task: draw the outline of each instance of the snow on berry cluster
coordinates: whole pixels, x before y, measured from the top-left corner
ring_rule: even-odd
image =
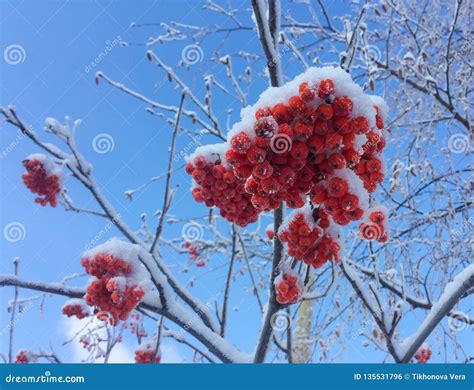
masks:
[[[86,290],[86,303],[91,306],[95,306],[99,311],[110,313],[113,319],[112,323],[116,325],[118,320],[126,320],[133,309],[140,303],[148,289],[150,278],[148,273],[139,260],[139,247],[114,238],[84,253],[81,262],[87,273],[93,276]]]
[[[388,214],[386,208],[380,205],[370,208],[367,212],[367,217],[365,221],[360,224],[359,229],[360,237],[365,240],[376,240],[382,243],[386,242],[388,239],[388,226],[387,222],[388,218]]]
[[[415,358],[419,364],[424,364],[428,362],[432,355],[432,351],[430,346],[428,344],[424,343],[415,354]]]
[[[341,235],[340,228],[333,224],[330,224],[328,215],[323,209],[311,208],[311,204],[307,204],[306,206],[300,209],[296,210],[286,218],[278,233],[280,240],[287,244],[288,255],[316,268],[320,267],[328,261],[331,260],[338,262],[340,258],[340,253],[342,244],[340,240]]]
[[[90,314],[90,308],[83,299],[74,298],[66,301],[62,308],[62,313],[68,317],[74,316],[80,319],[87,318]]]
[[[156,344],[156,340],[148,343],[144,343],[137,348],[135,352],[135,362],[140,364],[161,363],[161,351],[157,348]]]
[[[225,144],[200,147],[188,159],[186,170],[194,179],[193,197],[199,202],[204,202],[208,207],[217,206],[225,219],[243,226],[255,221],[261,212],[275,209],[284,201],[289,208],[299,209],[304,206],[308,197],[330,216],[330,223],[342,225],[361,219],[368,205],[368,193],[374,192],[384,177],[384,166],[381,153],[385,145],[384,120],[386,106],[382,99],[366,95],[360,87],[353,82],[348,74],[339,68],[325,67],[310,69],[282,87],[270,88],[263,93],[256,104],[242,110],[241,121],[233,126],[229,133]]]
[[[278,303],[282,304],[286,304],[288,303],[293,304],[299,301],[302,295],[304,286],[302,281],[297,273],[289,269],[286,269],[281,271],[279,275],[275,279],[274,285],[277,295],[276,299]]]
[[[35,363],[37,360],[36,356],[31,352],[27,350],[22,350],[18,352],[18,353],[15,360],[15,364],[22,364]]]
[[[23,166],[26,168],[27,172],[22,175],[23,182],[31,192],[39,195],[34,201],[45,207],[49,202],[52,207],[56,207],[57,203],[57,198],[62,189],[63,175],[61,168],[48,157],[42,154],[31,154],[23,162]]]

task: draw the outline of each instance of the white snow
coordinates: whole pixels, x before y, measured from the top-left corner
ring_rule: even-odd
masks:
[[[35,153],[27,156],[24,160],[36,160],[40,161],[46,172],[48,177],[53,176],[53,175],[58,177],[58,181],[61,186],[64,180],[64,175],[60,165],[56,164],[51,158],[44,154],[39,153]]]
[[[368,208],[369,202],[369,195],[366,189],[364,188],[362,180],[351,170],[346,168],[347,169],[340,169],[334,170],[333,177],[337,177],[345,180],[348,184],[349,189],[349,193],[356,195],[359,199],[359,207],[365,210]]]
[[[271,107],[279,103],[287,103],[292,96],[300,94],[298,90],[301,83],[306,82],[311,86],[318,86],[321,81],[325,79],[332,79],[335,85],[334,97],[345,96],[350,97],[353,103],[353,108],[351,117],[364,116],[368,119],[371,127],[375,127],[375,118],[376,112],[373,106],[374,104],[378,105],[381,109],[383,116],[387,114],[388,108],[384,100],[380,97],[367,95],[359,85],[353,82],[349,74],[339,67],[326,66],[320,68],[312,67],[280,87],[270,87],[261,94],[258,100],[254,105],[245,107],[241,111],[241,121],[235,124],[229,132],[226,138],[229,140],[235,135],[243,131],[247,133],[251,138],[255,137],[253,126],[257,109],[265,107]],[[316,107],[324,101],[316,96],[311,106]]]
[[[226,151],[228,148],[225,143],[221,143],[217,144],[204,145],[199,147],[191,155],[186,157],[186,162],[193,164],[196,158],[200,156],[204,158],[208,163],[214,163],[219,160],[221,160],[222,164],[225,165],[225,160],[224,156]]]
[[[72,299],[68,299],[63,305],[62,308],[66,307],[67,306],[80,306],[83,313],[84,312],[85,313],[90,312],[90,308],[86,303],[84,299],[78,298],[70,298]]]
[[[122,259],[131,266],[132,272],[122,277],[116,277],[112,279],[117,282],[119,286],[132,285],[137,285],[141,287],[145,293],[149,290],[150,284],[150,277],[149,273],[145,268],[139,259],[139,255],[144,249],[140,246],[126,242],[114,237],[103,244],[97,246],[83,253],[83,257],[91,259],[99,254],[109,254],[121,259]]]

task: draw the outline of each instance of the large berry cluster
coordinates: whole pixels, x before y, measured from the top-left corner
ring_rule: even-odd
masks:
[[[428,362],[432,355],[432,351],[430,346],[426,344],[423,344],[420,348],[415,355],[415,358],[419,364],[424,364]]]
[[[161,363],[161,354],[160,350],[156,348],[156,345],[151,345],[153,344],[149,343],[141,346],[135,351],[135,362],[140,364]]]
[[[309,205],[300,211],[294,212],[286,221],[279,231],[279,238],[288,245],[288,254],[296,258],[313,267],[318,268],[330,260],[339,261],[340,250],[340,246],[338,242],[339,234],[337,227],[329,225],[328,216],[324,210],[320,209],[316,209],[310,210]]]
[[[303,283],[297,274],[293,273],[283,272],[275,279],[275,290],[277,294],[276,301],[281,304],[286,304],[288,303],[293,304],[299,301],[302,295],[303,291]]]
[[[88,317],[90,314],[90,309],[82,299],[69,299],[64,305],[62,309],[63,314],[67,316],[68,317],[74,316],[78,318],[78,319],[82,319]]]
[[[317,69],[313,68],[286,85],[266,91],[256,105],[243,111],[243,119],[231,129],[227,144],[199,148],[189,159],[186,169],[196,183],[193,193],[195,199],[209,206],[219,206],[223,217],[243,226],[256,220],[259,213],[275,209],[283,202],[290,208],[298,209],[305,205],[307,197],[330,217],[329,221],[341,225],[361,219],[368,205],[368,192],[373,192],[383,179],[383,161],[381,155],[385,142],[383,129],[384,124],[381,100],[367,96],[342,69],[328,68]]]
[[[116,325],[119,320],[126,320],[133,309],[138,305],[145,295],[146,281],[136,277],[140,272],[140,264],[138,264],[134,256],[130,254],[126,244],[114,239],[94,249],[92,253],[86,253],[80,261],[87,273],[95,277],[90,283],[86,290],[86,295],[85,300],[88,305],[97,307],[100,311],[109,313],[112,317],[112,324]],[[132,245],[132,251],[136,249]]]
[[[138,304],[144,296],[144,292],[140,286],[126,284],[126,275],[131,272],[130,266],[122,259],[106,253],[97,254],[93,259],[85,258],[81,259],[81,263],[89,274],[95,276],[97,280],[92,281],[87,288],[86,293],[86,301],[88,305],[94,306],[103,311],[109,312],[115,319],[124,320],[128,318],[129,314]]]
[[[22,175],[23,182],[30,191],[39,195],[34,201],[45,207],[49,202],[52,207],[56,207],[57,203],[57,198],[61,191],[62,173],[60,169],[46,156],[40,154],[36,154],[30,156],[23,161],[23,166],[26,168],[27,172]]]

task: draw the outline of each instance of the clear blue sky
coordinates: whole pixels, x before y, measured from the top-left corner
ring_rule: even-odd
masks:
[[[167,80],[164,73],[145,59],[146,46],[134,45],[126,47],[116,46],[98,61],[98,65],[88,72],[88,66],[97,59],[109,43],[115,40],[144,43],[148,37],[163,33],[157,27],[130,28],[130,23],[152,23],[176,20],[186,24],[209,25],[223,22],[223,18],[202,9],[203,2],[176,1],[0,1],[1,52],[11,45],[21,45],[23,61],[15,65],[2,62],[0,80],[0,105],[15,105],[20,117],[45,139],[51,138],[42,132],[45,118],[49,116],[62,120],[65,115],[83,119],[77,133],[79,150],[95,165],[94,171],[102,189],[126,221],[134,228],[139,228],[141,211],[150,215],[162,205],[162,183],[153,184],[132,202],[126,200],[122,193],[164,172],[171,128],[145,111],[145,105],[111,88],[104,81],[97,87],[94,77],[97,70],[162,103],[178,104],[179,94]],[[12,243],[2,237],[0,273],[12,273],[12,257],[21,256],[20,273],[22,278],[55,281],[75,272],[82,272],[79,262],[81,252],[107,224],[102,219],[66,212],[61,208],[40,207],[33,202],[34,196],[21,184],[22,158],[39,150],[23,138],[0,162],[1,230],[10,222],[20,222],[25,228],[25,239]],[[38,303],[18,322],[15,350],[25,347],[35,350],[51,345],[67,362],[70,357],[70,348],[60,347],[64,336],[59,309],[65,299],[54,297],[45,299],[44,313],[38,313]],[[241,314],[231,314],[231,339],[247,351],[251,351],[260,324],[254,299],[249,295],[235,293],[229,307],[240,305]],[[225,68],[210,61],[209,57],[223,37],[216,36],[205,40],[202,46],[204,57],[202,62],[193,66],[192,72],[182,72],[184,80],[201,95],[203,91],[202,75],[212,70],[218,76],[224,76]],[[182,170],[175,175],[173,184],[180,187],[171,213],[192,217],[203,216],[208,211],[201,205],[196,205],[189,195],[190,179]],[[238,33],[226,45],[219,54],[234,53],[239,50],[260,51],[259,42],[255,34]],[[154,47],[155,52],[170,65],[176,64],[181,56],[181,50],[193,41],[187,40]],[[194,291],[205,301],[216,282],[222,285],[225,275],[225,266],[220,271],[209,276],[201,276]],[[96,207],[85,192],[71,179],[67,179],[66,185],[77,207]],[[94,137],[100,133],[110,134],[114,141],[114,150],[100,155],[91,148]],[[19,134],[13,127],[2,124],[0,134],[0,149],[4,152]],[[373,353],[357,348],[346,355],[349,360],[364,361],[373,359]],[[253,103],[266,84],[266,80],[261,79],[251,84],[248,102]],[[12,289],[1,289],[2,308],[12,296]],[[223,118],[228,106],[216,99],[215,110]],[[169,251],[168,264],[188,262],[186,258],[178,258]],[[289,65],[284,72],[291,77],[302,71],[299,67]],[[181,225],[165,231],[165,237],[180,235]],[[254,66],[254,74],[263,70],[264,64],[261,60]],[[181,151],[190,140],[182,138],[176,148]],[[6,310],[1,310],[2,325],[6,323]],[[191,266],[191,272],[200,274],[206,272]],[[180,348],[181,355],[189,359],[189,353]],[[85,278],[73,282],[82,287]],[[250,27],[253,23],[249,17],[244,23]],[[226,259],[213,259],[214,265],[219,261],[225,263]],[[337,12],[331,2],[327,2],[333,12]],[[38,295],[25,291],[22,296]],[[110,230],[106,238],[118,233]],[[1,351],[6,353],[6,345],[2,343]],[[248,7],[248,2],[242,1],[242,7]],[[204,143],[218,140],[209,138]]]

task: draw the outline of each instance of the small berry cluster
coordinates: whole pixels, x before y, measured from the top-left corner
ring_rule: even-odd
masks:
[[[297,274],[283,273],[276,278],[275,283],[275,290],[277,294],[276,301],[281,304],[286,304],[288,303],[293,304],[299,301],[302,295],[303,291],[303,284],[301,280]]]
[[[30,191],[39,195],[34,201],[45,207],[49,202],[52,207],[57,207],[57,198],[61,190],[61,180],[59,176],[55,174],[52,174],[46,165],[50,165],[55,164],[49,160],[45,160],[46,156],[42,156],[45,158],[37,159],[32,158],[24,160],[22,165],[26,168],[27,172],[22,175],[23,182]]]
[[[279,238],[288,245],[288,254],[303,262],[316,268],[318,268],[330,260],[339,261],[340,246],[337,241],[333,236],[333,229],[329,229],[329,222],[327,214],[321,209],[315,209],[310,214],[305,210],[302,212],[297,212],[290,216],[285,225],[279,230]]]
[[[144,327],[143,322],[142,316],[138,313],[132,313],[130,317],[131,319],[129,323],[131,333],[137,335],[138,339],[149,336],[148,335],[148,334]],[[124,323],[124,327],[126,327],[126,323]]]
[[[141,364],[161,363],[161,354],[160,349],[156,350],[156,346],[154,346],[150,344],[147,344],[143,347],[141,347],[135,351],[135,362]]]
[[[144,295],[144,290],[139,286],[135,284],[128,285],[127,277],[132,271],[132,267],[124,260],[108,253],[98,253],[92,258],[85,257],[81,259],[81,263],[89,274],[98,278],[91,282],[87,288],[85,300],[88,305],[97,307],[100,310],[110,313],[114,320],[113,323],[116,324],[118,320],[126,320],[131,312],[140,302]]]
[[[315,204],[322,205],[326,214],[331,216],[333,220],[336,224],[344,226],[348,224],[352,221],[358,221],[364,214],[364,210],[361,203],[360,197],[354,193],[351,193],[348,182],[347,180],[341,177],[334,177],[327,181],[324,181],[314,185],[310,195],[311,201]]]
[[[424,364],[428,362],[432,355],[432,351],[430,346],[425,344],[423,344],[420,348],[415,355],[415,358],[419,364]]]
[[[85,310],[85,305],[81,304],[73,303],[68,303],[64,305],[62,309],[62,313],[68,317],[76,316],[78,319],[82,319],[88,317],[90,314],[89,310]]]
[[[237,178],[233,171],[225,168],[219,159],[214,162],[207,161],[203,156],[199,156],[194,159],[193,163],[189,162],[186,165],[186,172],[192,176],[196,184],[192,191],[192,195],[197,202],[204,202],[208,207],[219,206],[221,216],[229,221],[234,222],[240,226],[245,226],[256,221],[258,217],[257,211],[252,205],[250,201],[250,197],[245,191],[243,182]]]
[[[100,348],[100,343],[104,342],[105,340],[96,333],[88,329],[87,333],[84,334],[80,336],[79,341],[83,348],[90,352],[94,350],[96,350]]]
[[[195,245],[191,245],[191,243],[187,241],[185,241],[182,245],[182,247],[186,248],[188,251],[190,260],[191,260],[195,261],[195,265],[198,267],[202,267],[206,265],[207,265],[207,260],[203,257],[201,255],[201,251],[202,253],[203,246],[200,242]]]
[[[23,364],[34,363],[36,360],[35,356],[30,352],[26,350],[21,350],[17,355],[15,360],[15,364]]]
[[[273,240],[275,236],[273,225],[268,225],[266,229],[265,228],[265,233],[269,241],[273,241]]]
[[[363,222],[359,226],[359,234],[362,239],[370,241],[375,240],[381,243],[384,243],[388,241],[387,220],[387,212],[385,208],[379,206],[368,210],[368,220]]]

